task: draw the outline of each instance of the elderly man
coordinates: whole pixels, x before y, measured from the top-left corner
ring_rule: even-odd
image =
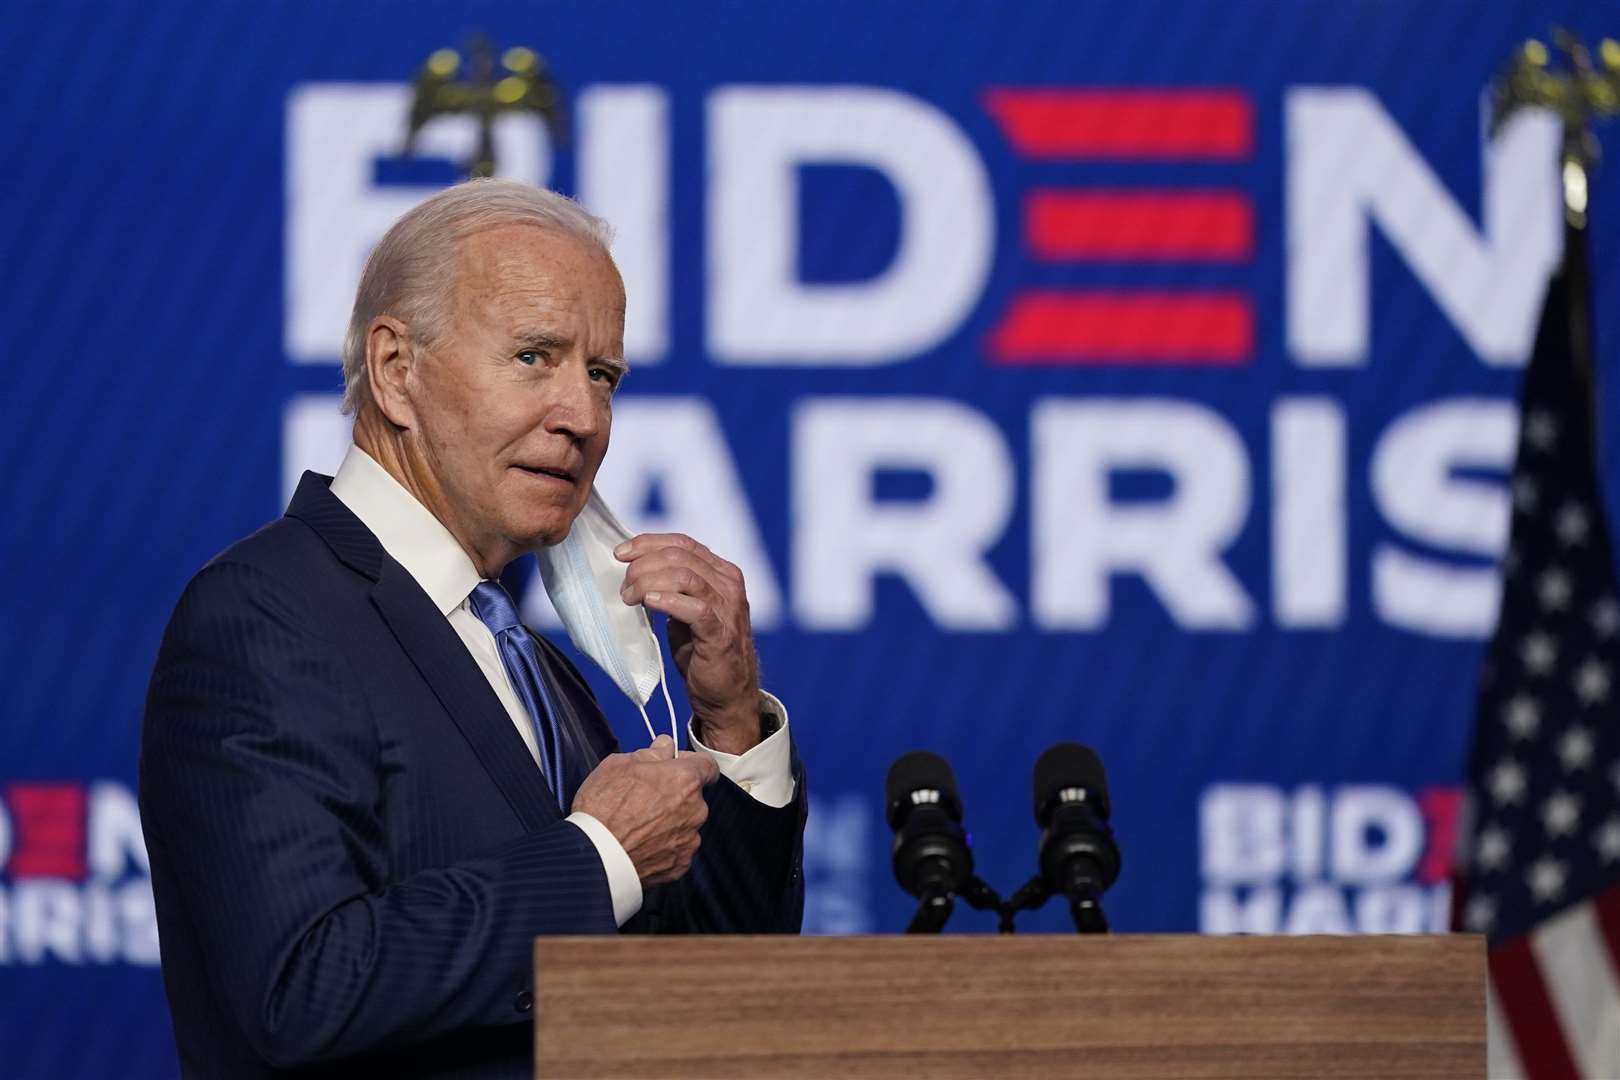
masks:
[[[603,601],[667,614],[671,650],[691,697],[690,752],[676,753],[670,738],[621,754],[588,686],[558,648],[523,629],[498,576],[512,560],[563,542],[587,503],[609,440],[613,395],[622,375],[623,289],[600,222],[563,197],[509,181],[473,181],[433,197],[397,221],[367,262],[345,348],[346,406],[355,411],[354,444],[334,479],[306,473],[284,517],[224,551],[193,579],[175,609],[156,662],[146,710],[140,776],[167,990],[187,1076],[271,1076],[295,1069],[334,1075],[524,1076],[532,1072],[530,940],[538,933],[796,931],[800,922],[805,786],[781,704],[760,689],[741,574],[685,535],[638,535],[608,553],[625,566],[621,591]]]

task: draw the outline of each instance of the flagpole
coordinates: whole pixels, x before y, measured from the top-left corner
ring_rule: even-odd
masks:
[[[1551,67],[1552,54],[1545,43],[1532,39],[1525,44],[1492,87],[1493,107],[1489,133],[1493,136],[1518,112],[1527,108],[1550,109],[1559,115],[1563,131],[1559,164],[1564,225],[1564,252],[1557,274],[1564,278],[1570,359],[1589,401],[1595,410],[1593,341],[1586,231],[1591,181],[1602,151],[1592,129],[1593,121],[1620,114],[1620,42],[1604,38],[1599,47],[1600,66],[1595,66],[1590,51],[1573,33],[1556,27],[1551,38],[1565,61],[1560,71]]]

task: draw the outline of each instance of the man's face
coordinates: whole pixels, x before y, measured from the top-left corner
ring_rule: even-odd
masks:
[[[478,232],[458,244],[459,269],[444,339],[413,367],[411,395],[416,422],[408,440],[417,451],[411,466],[439,516],[463,544],[476,548],[476,561],[498,567],[521,553],[563,540],[586,501],[609,442],[612,395],[622,373],[625,294],[617,269],[601,250],[557,231],[517,224]]]

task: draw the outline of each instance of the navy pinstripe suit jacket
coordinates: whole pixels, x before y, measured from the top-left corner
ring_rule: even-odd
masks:
[[[183,1067],[189,1077],[257,1077],[314,1067],[317,1075],[532,1076],[531,938],[538,934],[614,932],[608,884],[595,847],[562,814],[511,721],[452,627],[425,593],[329,489],[330,479],[306,473],[285,517],[225,551],[194,577],[176,607],[157,658],[147,702],[140,767],[140,800],[158,913],[164,976]],[[660,932],[797,932],[804,902],[801,857],[807,786],[795,752],[796,800],[784,809],[766,807],[723,778],[705,790],[711,812],[692,871],[679,882],[648,891],[643,908],[624,930]],[[559,650],[539,638],[554,702],[577,715],[605,754],[617,748],[591,692]]]

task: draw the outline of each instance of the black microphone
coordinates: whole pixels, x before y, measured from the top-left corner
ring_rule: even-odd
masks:
[[[1035,765],[1033,779],[1035,821],[1043,831],[1040,844],[1041,875],[1049,889],[1068,897],[1077,931],[1107,932],[1107,924],[1100,905],[1100,895],[1116,881],[1120,868],[1120,853],[1108,823],[1111,809],[1103,763],[1093,750],[1075,743],[1059,743],[1044,751]]]
[[[973,861],[966,833],[961,825],[962,809],[955,778],[950,766],[940,755],[918,750],[896,759],[888,773],[886,783],[887,821],[895,832],[892,866],[900,887],[923,902],[910,928],[910,932],[938,932],[951,913],[954,896],[965,889],[972,877]]]

